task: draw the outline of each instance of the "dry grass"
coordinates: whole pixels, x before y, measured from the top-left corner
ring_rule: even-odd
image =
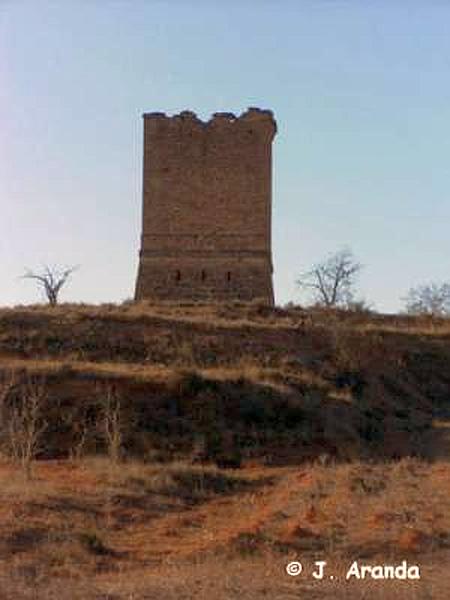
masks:
[[[257,454],[284,460],[290,453],[296,461],[326,452],[343,458],[376,454],[382,448],[392,457],[424,452],[427,437],[433,431],[432,418],[448,419],[441,414],[450,381],[450,353],[447,341],[448,321],[352,312],[270,308],[254,305],[139,304],[94,306],[74,305],[24,307],[0,310],[0,371],[23,370],[49,377],[50,404],[65,406],[65,414],[75,414],[81,403],[95,404],[95,389],[99,382],[115,381],[130,409],[143,413],[150,404],[156,418],[146,414],[142,432],[127,445],[142,454],[142,444],[166,454],[170,445],[174,450],[167,458],[191,453],[195,437],[204,437],[219,416],[222,430],[238,431],[244,445],[240,450],[251,459]],[[56,456],[54,448],[61,447],[61,456],[71,452],[70,436],[54,440],[50,432],[48,456]],[[293,421],[293,411],[297,425],[290,430],[285,424]],[[203,417],[210,406],[209,424]]]
[[[25,482],[6,463],[1,467],[0,552],[2,562],[0,573],[1,598],[128,598],[182,598],[253,599],[266,597],[287,599],[301,593],[313,598],[446,598],[450,588],[450,513],[447,506],[450,487],[450,464],[441,462],[431,465],[412,459],[384,465],[349,464],[324,466],[317,464],[302,468],[248,468],[237,473],[179,463],[163,466],[128,463],[112,470],[109,462],[97,458],[74,464],[66,461],[38,463],[33,482]],[[355,558],[367,564],[397,564],[403,559],[422,568],[422,581],[344,581],[344,572]],[[317,560],[327,560],[336,581],[314,581],[307,573]],[[305,576],[289,579],[284,570],[287,562],[299,558],[305,566]]]
[[[22,307],[0,310],[0,375],[21,371],[46,377],[48,394],[46,443],[28,483],[10,463],[0,463],[0,598],[111,600],[193,598],[255,600],[261,598],[327,598],[442,599],[450,597],[450,512],[447,505],[450,491],[450,416],[447,403],[450,386],[449,321],[349,312],[269,308],[256,305],[141,304],[96,306],[76,305]],[[115,465],[101,456],[106,451],[98,427],[100,385],[112,383],[120,394],[124,423],[120,443],[127,460]],[[404,558],[421,565],[424,573],[421,582],[343,582],[343,574],[350,560],[389,562]],[[312,566],[314,560],[329,560],[336,581],[315,582],[310,577],[288,578],[284,566],[295,557]],[[242,461],[243,469],[220,469],[212,464],[232,460]],[[77,454],[81,423],[87,425],[87,446]],[[209,464],[191,464],[194,457]]]
[[[255,303],[228,303],[164,302],[156,304],[146,301],[137,303],[127,302],[120,304],[109,304],[93,305],[64,303],[53,307],[41,304],[0,308],[0,319],[33,315],[42,317],[63,318],[75,323],[88,319],[96,319],[120,322],[146,321],[150,322],[160,319],[182,323],[202,324],[206,323],[214,325],[240,328],[244,326],[278,328],[286,329],[294,326],[306,328],[324,325],[329,326],[342,323],[365,330],[389,331],[428,335],[445,334],[450,333],[450,322],[448,318],[440,317],[378,314],[368,311],[345,311],[337,309],[322,309],[318,308],[306,309],[299,307],[271,308]]]

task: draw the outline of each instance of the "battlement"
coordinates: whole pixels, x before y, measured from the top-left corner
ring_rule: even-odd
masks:
[[[215,112],[208,121],[203,121],[193,111],[185,110],[177,114],[170,116],[163,112],[151,112],[142,114],[147,128],[157,133],[163,133],[168,129],[182,131],[188,129],[194,129],[205,132],[222,128],[228,134],[241,131],[250,125],[256,132],[260,131],[265,133],[269,133],[273,137],[276,132],[276,123],[271,110],[260,109],[255,107],[250,107],[244,112],[238,116],[230,112]]]

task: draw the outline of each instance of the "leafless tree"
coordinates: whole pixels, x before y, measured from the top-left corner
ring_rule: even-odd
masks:
[[[417,286],[410,289],[407,295],[404,299],[407,314],[417,315],[446,316],[450,316],[450,283],[445,283],[441,284],[435,283],[430,283]]]
[[[41,447],[43,434],[48,426],[44,416],[44,406],[47,394],[44,380],[36,380],[28,376],[22,381],[17,383],[14,374],[3,385],[0,395],[2,444],[15,462],[20,464],[27,478],[31,478],[31,471],[32,463]]]
[[[357,278],[363,266],[355,259],[351,249],[345,248],[333,254],[323,261],[314,265],[311,270],[302,273],[296,283],[301,289],[310,291],[312,295],[312,300],[317,304],[328,307],[343,306],[349,306],[353,300],[354,290]]]
[[[120,396],[114,387],[108,384],[104,389],[102,393],[102,409],[103,431],[107,447],[108,454],[112,464],[115,465],[120,461],[122,448],[124,428],[125,426],[123,413]]]
[[[38,285],[43,289],[49,304],[53,306],[57,304],[60,291],[73,273],[78,267],[74,266],[64,269],[53,267],[46,265],[41,272],[37,273],[28,269],[23,276],[24,279],[31,279],[36,281]]]

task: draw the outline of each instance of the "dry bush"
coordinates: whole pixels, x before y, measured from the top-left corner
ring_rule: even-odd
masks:
[[[103,432],[108,455],[112,464],[117,465],[122,456],[123,439],[126,425],[120,396],[116,388],[108,383],[102,390],[102,413],[101,417],[103,428]]]
[[[0,393],[1,411],[1,427],[3,447],[14,462],[20,465],[27,479],[31,477],[32,462],[43,447],[43,435],[48,425],[44,415],[44,411],[47,395],[45,380],[37,379],[27,375],[18,381],[13,373],[3,386]]]

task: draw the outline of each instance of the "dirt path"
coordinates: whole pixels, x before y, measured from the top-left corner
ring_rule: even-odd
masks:
[[[305,470],[296,470],[280,478],[272,485],[266,485],[260,490],[241,493],[235,496],[217,498],[199,506],[176,514],[168,514],[154,522],[125,529],[112,536],[110,540],[114,547],[141,561],[150,561],[163,557],[182,557],[197,556],[202,553],[224,547],[236,541],[242,536],[253,536],[261,533],[288,504],[290,496],[296,493],[299,485],[308,485],[309,477]]]

